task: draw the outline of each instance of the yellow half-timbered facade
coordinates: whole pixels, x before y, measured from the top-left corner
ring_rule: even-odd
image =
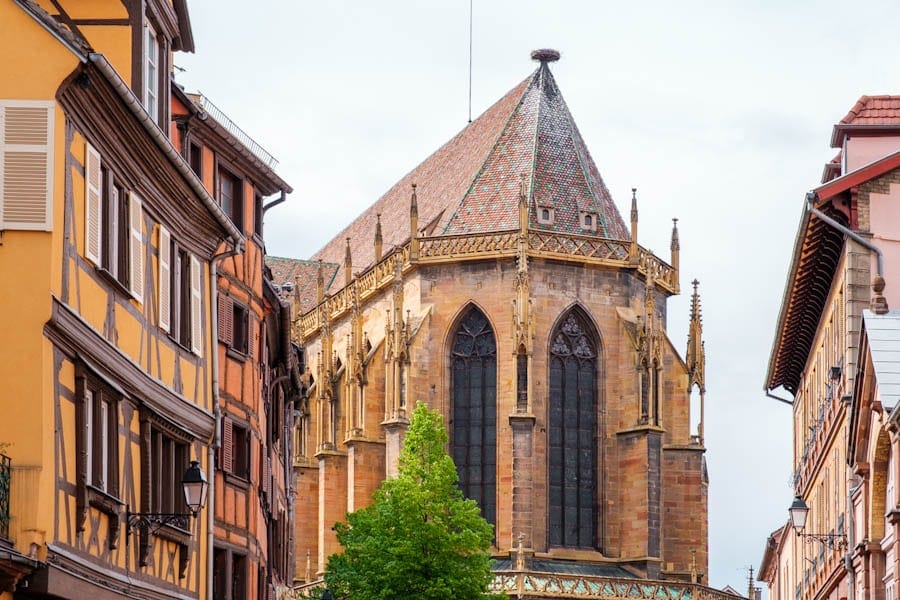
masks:
[[[171,52],[194,49],[184,1],[176,0],[95,1],[90,2],[14,0],[0,3],[0,46],[5,66],[0,85],[0,333],[3,343],[0,372],[7,391],[0,399],[0,451],[9,462],[9,504],[0,537],[0,599],[25,589],[37,597],[207,598],[211,556],[208,511],[155,524],[129,527],[129,513],[188,515],[181,479],[192,460],[207,474],[212,470],[215,430],[215,254],[241,247],[244,239],[171,143],[168,133]]]

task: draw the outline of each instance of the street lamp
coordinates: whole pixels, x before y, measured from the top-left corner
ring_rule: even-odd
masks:
[[[803,533],[809,512],[809,508],[800,496],[796,495],[789,509],[789,513],[792,525],[797,536],[805,538],[806,542],[810,543],[814,540],[826,545],[833,543],[837,545],[839,549],[845,547],[847,543],[846,536],[842,533],[830,533],[826,534],[808,533]]]
[[[208,488],[208,481],[198,461],[191,461],[190,465],[184,474],[181,482],[188,512],[184,513],[132,513],[127,506],[126,510],[127,536],[133,531],[149,530],[154,532],[167,525],[172,525],[185,530],[190,529],[190,518],[196,516],[206,503]]]

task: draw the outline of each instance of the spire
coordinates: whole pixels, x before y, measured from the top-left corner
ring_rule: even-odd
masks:
[[[410,260],[417,260],[419,247],[418,240],[418,208],[416,186],[417,188],[417,183],[411,183],[412,190],[410,204],[410,210],[409,214],[410,220]]]
[[[670,250],[671,248],[671,264],[675,272],[675,279],[677,283],[679,281],[680,245],[677,224],[678,220],[677,218],[672,218],[673,225]]]
[[[323,264],[322,259],[319,259],[317,266],[317,277],[316,281],[317,285],[317,304],[321,304],[324,299],[324,281]]]
[[[352,262],[351,247],[350,242],[351,238],[347,236],[346,240],[346,244],[344,261],[345,279],[345,285],[349,285],[352,279]]]
[[[380,221],[381,214],[377,212],[376,217],[376,223],[374,244],[375,246],[375,262],[379,262],[382,257],[382,250],[383,242],[381,220]]]
[[[629,261],[635,264],[639,261],[637,240],[638,230],[638,213],[636,193],[636,188],[632,188],[631,213],[631,242],[629,254]]]
[[[702,336],[702,315],[700,297],[698,291],[699,281],[695,278],[692,282],[693,292],[691,299],[691,306],[688,339],[688,345],[686,353],[686,359],[689,375],[689,387],[698,386],[701,391],[705,391],[705,360]]]
[[[519,221],[520,231],[523,235],[527,232],[528,226],[528,211],[527,188],[527,172],[520,173],[519,200]]]
[[[685,355],[689,378],[688,385],[688,393],[696,386],[699,392],[699,415],[696,438],[700,445],[704,444],[705,381],[705,348],[702,336],[702,316],[698,289],[699,281],[695,278],[692,282],[693,288],[687,350]]]

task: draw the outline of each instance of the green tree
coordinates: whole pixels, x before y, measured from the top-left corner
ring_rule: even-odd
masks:
[[[454,462],[446,451],[447,435],[440,415],[420,402],[414,412],[399,458],[399,476],[386,480],[374,495],[372,504],[347,515],[347,522],[336,524],[337,539],[345,550],[329,557],[325,577],[326,584],[336,597],[352,600],[396,600],[404,597],[425,600],[477,600],[506,597],[487,593],[491,575],[489,550],[493,537],[493,527],[482,518],[476,501],[464,498],[457,484],[458,478]]]

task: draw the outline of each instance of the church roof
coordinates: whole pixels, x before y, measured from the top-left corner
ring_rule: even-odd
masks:
[[[540,66],[484,113],[405,176],[312,257],[339,264],[343,263],[348,237],[351,245],[353,271],[362,271],[375,261],[374,238],[377,217],[381,218],[384,253],[409,240],[411,184],[417,185],[419,235],[436,236],[518,230],[518,207],[521,177],[525,177],[529,199],[529,228],[625,240],[629,240],[629,233],[591,157],[548,66],[548,54],[536,54],[541,60]],[[552,208],[553,223],[537,223],[537,209]],[[595,232],[582,229],[583,213],[591,214],[598,224]]]
[[[282,299],[291,303],[296,302],[301,313],[309,310],[316,305],[317,297],[317,274],[319,266],[318,261],[311,261],[271,256],[265,256],[265,263],[271,272],[271,281],[278,291]],[[322,263],[325,290],[327,289],[338,273],[339,265],[328,263]]]

